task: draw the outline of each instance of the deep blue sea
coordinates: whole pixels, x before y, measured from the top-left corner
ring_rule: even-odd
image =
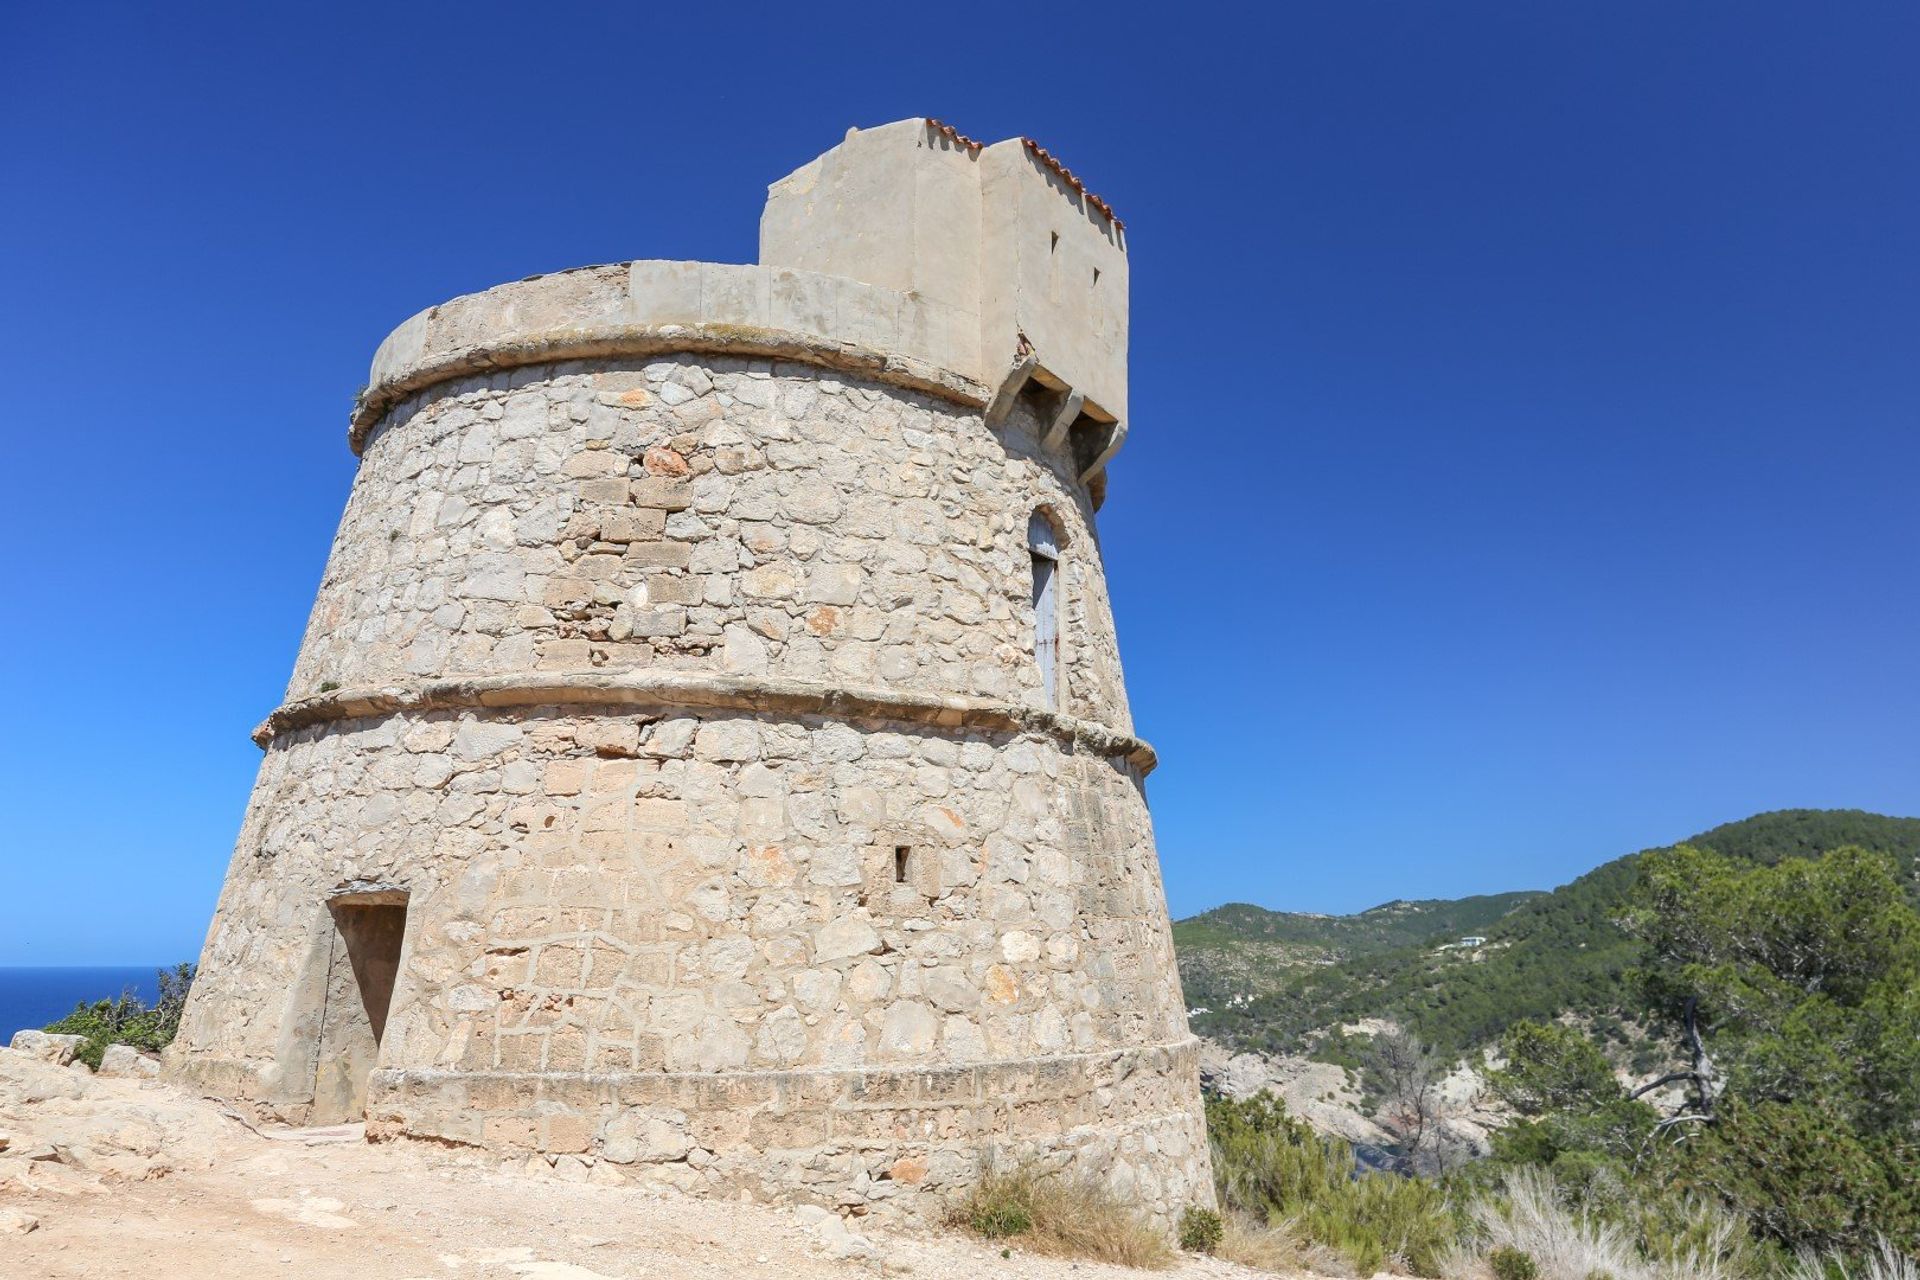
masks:
[[[39,1028],[70,1013],[77,1003],[115,997],[130,989],[149,1005],[158,998],[157,973],[159,966],[134,967],[0,967],[0,1046],[8,1042],[16,1029]]]

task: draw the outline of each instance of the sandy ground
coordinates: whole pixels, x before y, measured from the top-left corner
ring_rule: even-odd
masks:
[[[103,1079],[0,1051],[0,1278],[30,1280],[46,1277],[295,1278],[321,1280],[718,1280],[722,1277],[853,1280],[868,1275],[1065,1280],[1140,1277],[1141,1271],[1001,1252],[966,1237],[852,1225],[873,1244],[871,1258],[832,1257],[837,1229],[785,1208],[711,1201],[669,1192],[565,1182],[502,1169],[485,1157],[411,1144],[366,1145],[356,1129],[257,1133],[213,1104],[158,1083]],[[1158,1275],[1193,1280],[1266,1275],[1196,1257]]]

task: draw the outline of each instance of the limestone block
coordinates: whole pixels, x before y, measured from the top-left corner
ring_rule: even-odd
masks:
[[[913,1001],[897,1001],[886,1010],[881,1032],[881,1048],[889,1054],[908,1057],[922,1056],[931,1052],[939,1033],[940,1019],[927,1005]]]
[[[826,605],[851,605],[856,603],[863,574],[859,566],[843,564],[815,565],[808,573],[806,599]]]
[[[696,323],[702,318],[702,295],[701,264],[692,262],[636,261],[628,265],[628,313],[636,323]]]
[[[601,449],[584,451],[569,458],[564,469],[564,474],[579,479],[600,478],[626,475],[629,462],[625,456],[614,451]]]
[[[977,1008],[980,1003],[980,988],[969,979],[964,970],[955,965],[943,965],[935,968],[926,975],[925,992],[935,1006],[948,1013],[959,1013]]]
[[[462,760],[471,761],[493,759],[520,740],[521,730],[515,725],[474,719],[463,722],[456,731],[451,746],[452,754]]]
[[[644,478],[631,481],[629,485],[629,499],[636,507],[658,509],[666,512],[683,511],[692,505],[691,487],[682,479],[649,475]]]
[[[1030,963],[1037,959],[1040,953],[1039,941],[1034,935],[1021,930],[1009,930],[1000,938],[1000,949],[1003,956],[1008,963],[1017,965]]]
[[[751,720],[739,718],[704,722],[699,727],[693,738],[693,752],[697,759],[719,763],[752,761],[758,759],[761,752],[759,727]]]
[[[621,640],[631,637],[650,638],[679,636],[687,630],[688,611],[680,607],[645,607],[623,604],[616,609],[608,634],[612,639]]]
[[[892,975],[886,967],[868,959],[857,964],[850,970],[848,977],[848,989],[850,994],[862,1004],[871,1004],[885,998],[892,986]]]
[[[797,974],[793,981],[793,991],[802,1008],[810,1012],[818,1013],[830,1009],[838,998],[843,980],[839,973],[829,970],[808,969]]]
[[[78,1051],[85,1041],[83,1036],[24,1029],[15,1032],[9,1046],[14,1051],[57,1066],[65,1066],[73,1062]]]
[[[814,955],[816,962],[822,963],[874,952],[881,947],[881,939],[864,913],[854,913],[837,918],[816,931],[814,935]]]
[[[841,1259],[867,1259],[877,1257],[878,1252],[872,1241],[866,1236],[853,1232],[838,1215],[828,1214],[814,1225],[814,1230],[820,1239],[822,1252],[831,1257]]]
[[[623,544],[661,539],[665,532],[666,511],[658,509],[639,508],[609,513],[601,519],[598,530],[600,538],[606,542]]]
[[[104,1077],[143,1079],[158,1079],[161,1063],[157,1056],[148,1054],[123,1044],[111,1044],[104,1050],[98,1074]]]
[[[804,1019],[795,1008],[788,1006],[775,1011],[762,1024],[755,1041],[755,1053],[758,1060],[771,1064],[783,1065],[799,1061],[807,1049],[807,1033]]]
[[[625,560],[628,565],[645,569],[670,569],[683,570],[690,567],[694,548],[685,543],[666,541],[636,541],[626,545]]]
[[[789,518],[806,524],[825,525],[834,521],[841,515],[842,505],[837,489],[825,479],[808,479],[800,483],[787,496],[783,505]]]
[[[729,324],[758,326],[770,324],[770,274],[760,266],[701,263],[701,314],[711,321]]]
[[[741,592],[751,600],[783,601],[795,598],[798,594],[800,582],[799,574],[793,565],[778,562],[755,567],[742,575],[740,586]]]
[[[622,478],[596,478],[583,481],[576,487],[583,502],[599,504],[625,504],[629,499],[631,488],[629,480]]]

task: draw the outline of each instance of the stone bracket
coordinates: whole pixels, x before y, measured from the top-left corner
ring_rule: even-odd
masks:
[[[1086,484],[1102,472],[1108,463],[1118,452],[1122,446],[1127,434],[1127,424],[1122,421],[1114,423],[1106,443],[1088,466],[1084,468],[1079,477],[1081,483]]]
[[[1082,411],[1085,401],[1084,394],[1076,390],[1068,390],[1044,436],[1043,447],[1049,451],[1057,450],[1066,441],[1069,430]]]
[[[1007,370],[986,408],[984,417],[987,427],[996,429],[1004,422],[1038,364],[1037,355],[1031,350],[1023,349]]]

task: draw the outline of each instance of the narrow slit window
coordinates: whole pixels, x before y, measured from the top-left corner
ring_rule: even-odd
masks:
[[[894,851],[894,881],[899,884],[905,884],[909,882],[909,877],[911,850],[910,846],[897,846]]]
[[[1035,630],[1034,655],[1040,671],[1045,704],[1051,708],[1057,704],[1058,633],[1058,539],[1051,521],[1042,512],[1035,512],[1030,519],[1028,536],[1032,574],[1032,600]]]

